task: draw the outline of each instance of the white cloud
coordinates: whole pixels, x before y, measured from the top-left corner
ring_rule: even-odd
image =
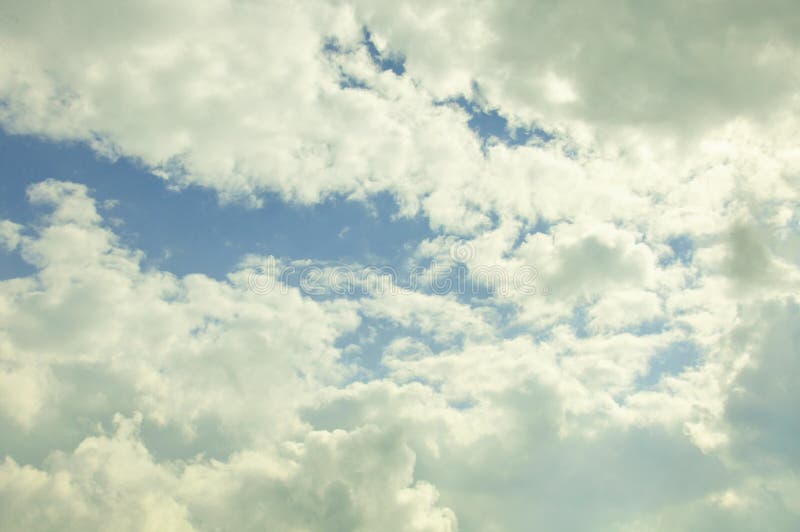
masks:
[[[84,185],[48,180],[29,187],[28,200],[47,213],[34,223],[0,222],[0,244],[35,267],[34,275],[0,281],[0,518],[3,528],[133,529],[432,530],[620,530],[798,528],[796,392],[791,381],[796,363],[800,181],[796,9],[790,0],[748,5],[676,2],[647,6],[624,0],[596,7],[583,2],[310,2],[277,2],[82,3],[69,8],[40,2],[10,3],[0,8],[0,123],[6,132],[86,143],[103,156],[133,158],[177,188],[196,184],[256,207],[269,190],[287,201],[313,204],[334,193],[362,201],[379,192],[393,193],[402,216],[424,214],[434,235],[420,243],[410,264],[462,259],[474,278],[480,266],[536,267],[536,294],[516,290],[473,299],[418,291],[316,301],[291,288],[253,293],[248,269],[263,259],[249,256],[225,281],[142,268],[142,253],[120,243]],[[469,114],[453,102],[461,95],[507,118],[511,127],[541,127],[553,138],[516,146],[480,140],[468,127]],[[384,322],[396,335],[382,347],[374,329],[350,343],[381,367],[364,383],[342,359],[341,337],[358,333],[362,320]],[[678,341],[697,346],[697,359],[650,376],[656,357]],[[384,57],[404,58],[404,76],[377,68],[362,40],[365,26]]]
[[[166,464],[155,461],[139,436],[142,415],[136,414],[131,418],[114,416],[115,432],[86,437],[73,452],[52,454],[43,470],[18,464],[8,457],[0,467],[0,523],[8,530],[61,528],[71,530],[112,528],[116,530],[166,530],[175,531],[227,529],[258,530],[267,526],[285,530],[384,530],[442,532],[455,530],[456,520],[452,511],[437,505],[437,492],[431,484],[413,481],[414,455],[397,432],[366,428],[350,432],[310,432],[303,441],[273,449],[238,453],[225,462],[201,460]]]
[[[373,31],[406,54],[408,71],[441,97],[456,92],[470,93],[470,84],[477,81],[488,98],[509,114],[538,119],[576,119],[590,122],[643,126],[665,126],[693,131],[736,115],[765,116],[777,111],[797,90],[796,82],[785,69],[796,60],[797,40],[792,28],[796,16],[791,1],[772,1],[758,6],[682,3],[642,7],[636,2],[624,0],[601,6],[589,6],[582,2],[468,2],[455,4],[408,1],[398,13],[387,5],[376,6],[357,1],[359,12]],[[579,98],[566,106],[541,84],[542,74],[572,85]]]
[[[0,241],[7,252],[8,251],[12,251],[16,249],[21,239],[22,226],[8,220],[0,220]]]
[[[296,396],[284,390],[336,381],[344,375],[335,363],[338,353],[332,343],[344,331],[355,328],[360,320],[348,302],[318,304],[302,298],[296,288],[260,295],[249,291],[246,271],[232,273],[228,282],[218,282],[199,274],[178,278],[166,273],[140,268],[141,254],[122,247],[113,233],[102,227],[93,202],[82,185],[46,181],[29,188],[31,201],[49,203],[53,210],[35,236],[23,239],[20,254],[39,268],[34,278],[3,281],[0,291],[4,327],[2,335],[7,366],[4,381],[13,390],[23,385],[38,391],[52,371],[80,367],[92,374],[116,376],[126,382],[131,396],[118,398],[128,407],[140,408],[147,416],[162,423],[191,424],[192,420],[203,415],[218,417],[233,426],[283,415]],[[49,393],[26,394],[26,409],[15,409],[14,416],[30,426],[32,418],[20,419],[26,411],[32,417],[46,406],[48,413],[91,401],[78,386],[72,390],[55,383],[52,403],[41,403]],[[112,388],[97,393],[124,393]],[[114,408],[100,403],[99,409]]]
[[[686,279],[658,266],[655,253],[631,232],[611,226],[568,224],[552,228],[553,237],[530,237],[509,263],[539,249],[553,266],[548,275],[579,287],[558,306],[569,309],[587,294],[600,296],[588,315],[604,332],[581,338],[569,322],[551,322],[538,339],[525,331],[507,339],[487,301],[477,307],[450,297],[410,293],[314,302],[291,287],[259,294],[250,291],[246,269],[218,282],[198,274],[180,277],[140,267],[141,253],[125,248],[104,224],[85,186],[47,180],[30,188],[28,197],[49,209],[41,224],[19,229],[18,251],[38,268],[34,276],[2,281],[3,404],[3,496],[5,526],[14,529],[55,522],[86,529],[110,522],[119,529],[147,526],[176,529],[257,528],[268,520],[290,530],[324,529],[337,522],[347,529],[454,530],[458,522],[468,528],[519,529],[531,509],[521,501],[549,490],[534,506],[534,521],[544,527],[624,526],[682,508],[681,519],[708,519],[718,511],[746,512],[744,523],[774,511],[771,503],[750,495],[746,506],[726,506],[712,502],[726,490],[741,490],[762,476],[789,501],[796,484],[760,469],[748,436],[753,421],[738,414],[759,403],[737,389],[756,389],[743,366],[790,351],[782,340],[763,354],[756,348],[758,335],[740,333],[737,317],[751,314],[731,306],[725,270],[702,266],[710,282],[691,291],[682,289]],[[388,346],[382,360],[387,377],[342,387],[349,375],[335,342],[360,324],[359,314],[423,335],[411,343],[402,335]],[[712,348],[693,368],[661,379],[654,390],[640,390],[636,384],[659,349],[686,338]],[[663,482],[622,507],[609,509],[592,489],[577,494],[565,486],[601,480],[623,496],[655,475]],[[658,292],[667,298],[664,318],[693,324],[688,331],[670,322],[662,333],[639,336],[617,330],[653,314]],[[770,456],[782,463],[792,458],[779,447],[786,434],[759,431]],[[740,301],[754,312],[782,292],[778,285]],[[784,329],[780,311],[759,314],[768,331]],[[713,316],[716,325],[703,329],[687,309]],[[567,501],[584,508],[581,516],[553,511]],[[790,523],[797,517],[788,501],[775,521]],[[113,436],[96,432],[119,411]],[[623,317],[617,308],[637,302],[643,307]],[[444,343],[444,350],[427,349],[425,336]],[[552,468],[567,464],[574,473],[559,477]],[[791,404],[794,396],[788,388],[776,403]],[[649,452],[660,458],[642,470]],[[678,488],[688,482],[698,486],[690,493]],[[739,397],[733,410],[725,404],[730,397]],[[714,311],[719,305],[734,309],[727,314]],[[625,473],[610,480],[611,470]]]
[[[595,331],[601,332],[630,326],[658,318],[661,314],[661,307],[660,300],[655,293],[641,290],[620,290],[602,296],[598,302],[593,305],[589,311],[589,327]]]
[[[288,200],[312,204],[333,193],[359,199],[387,190],[396,197],[402,215],[427,214],[431,227],[465,236],[491,228],[494,215],[503,223],[576,220],[620,224],[638,232],[646,231],[652,245],[679,234],[716,235],[748,210],[768,205],[783,222],[797,200],[798,152],[791,142],[799,130],[795,116],[797,85],[786,64],[797,44],[789,29],[788,4],[775,1],[756,11],[740,6],[732,10],[712,3],[694,9],[666,6],[643,8],[623,0],[599,12],[569,1],[558,6],[490,2],[450,4],[407,2],[404,6],[315,2],[301,6],[279,1],[268,4],[213,2],[200,9],[190,3],[172,3],[168,9],[145,2],[113,13],[102,3],[83,4],[64,15],[61,8],[30,3],[9,6],[0,35],[6,53],[0,65],[1,120],[8,131],[86,142],[104,155],[134,157],[175,186],[194,184],[215,189],[223,200],[242,200],[257,206],[266,191],[275,191]],[[501,143],[483,146],[467,126],[469,115],[448,101],[463,95],[475,99],[484,109],[498,109],[514,127],[536,123],[554,136],[550,142],[509,147]],[[365,24],[386,55],[402,54],[407,71],[402,77],[373,65],[362,41]]]

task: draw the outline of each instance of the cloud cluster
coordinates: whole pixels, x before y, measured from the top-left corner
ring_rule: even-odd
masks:
[[[142,415],[129,418],[114,416],[114,433],[86,437],[73,452],[50,455],[45,471],[20,465],[8,457],[0,467],[0,521],[6,530],[98,530],[106,528],[117,530],[261,530],[266,527],[283,530],[369,530],[382,529],[444,532],[454,530],[456,521],[452,511],[436,506],[437,492],[430,484],[411,480],[415,457],[395,432],[366,428],[350,432],[312,432],[295,445],[277,449],[250,450],[230,456],[226,462],[195,460],[164,464],[155,461],[139,436]]]
[[[701,302],[691,300],[689,287],[664,285],[679,265],[657,268],[650,250],[613,232],[576,232],[551,254],[554,274],[587,263],[595,264],[581,290],[565,290],[546,335],[512,334],[497,311],[511,299],[524,323],[526,302],[498,294],[494,303],[417,293],[313,300],[290,286],[263,295],[250,291],[244,269],[219,282],[196,274],[181,277],[141,267],[141,253],[124,247],[105,223],[84,185],[48,180],[29,187],[28,200],[45,208],[37,225],[4,224],[5,242],[36,267],[35,275],[2,281],[3,352],[1,382],[4,462],[0,472],[4,526],[10,529],[62,526],[72,529],[98,528],[112,522],[118,530],[258,529],[268,525],[288,530],[421,530],[559,528],[661,527],[669,518],[685,521],[690,528],[721,518],[743,530],[763,518],[787,530],[796,522],[792,408],[797,398],[785,377],[796,335],[796,300],[782,297],[785,285],[738,297],[741,310],[729,318],[715,312],[719,325],[701,327],[714,305],[729,305],[737,280],[729,275],[724,252],[717,272],[706,272]],[[356,382],[337,340],[376,320],[392,325],[396,338],[378,356],[385,371],[366,382]],[[650,388],[640,386],[651,365],[681,341],[697,342],[705,352],[694,364],[661,375]],[[588,305],[586,333],[557,318],[575,305]],[[657,316],[669,318],[662,330],[638,335],[629,327]],[[617,268],[630,262],[625,285],[616,290]],[[782,413],[778,424],[763,422],[763,408]],[[581,506],[581,513],[557,511],[567,503]],[[639,309],[639,315],[612,310],[618,305]],[[576,269],[563,282],[583,278]]]
[[[0,39],[6,52],[0,66],[0,118],[6,130],[85,142],[107,156],[132,156],[176,186],[197,185],[217,190],[221,198],[258,204],[264,191],[275,191],[291,201],[314,202],[332,193],[361,199],[385,190],[396,196],[403,214],[425,213],[433,226],[467,234],[487,225],[494,216],[535,221],[537,216],[560,219],[582,214],[608,221],[621,211],[642,222],[653,210],[669,210],[670,230],[709,228],[721,214],[708,213],[731,201],[747,183],[785,195],[796,193],[797,182],[784,183],[798,167],[798,155],[785,142],[798,128],[780,109],[796,109],[797,84],[791,74],[796,48],[789,3],[771,2],[757,9],[741,5],[734,9],[713,2],[691,7],[682,3],[645,9],[632,2],[615,2],[600,14],[571,2],[559,4],[492,2],[445,4],[407,2],[400,9],[388,4],[212,2],[200,8],[179,1],[167,8],[147,2],[113,7],[98,1],[68,8],[30,3],[5,5]],[[509,118],[509,127],[544,127],[551,135],[544,146],[533,136],[526,145],[510,148],[499,142],[483,146],[468,127],[469,115],[454,102],[466,97]],[[405,56],[405,71],[399,75],[374,58],[374,54]],[[582,191],[564,196],[564,189]]]
[[[758,4],[684,1],[645,6],[632,0],[618,0],[601,5],[590,5],[576,0],[556,3],[543,1],[525,2],[404,2],[400,8],[357,1],[358,12],[374,32],[407,55],[406,69],[441,98],[454,93],[469,93],[472,84],[477,84],[486,98],[518,120],[551,119],[615,125],[678,128],[692,131],[742,115],[766,117],[778,112],[780,105],[796,96],[796,80],[786,72],[797,66],[797,9],[790,1],[778,0]]]
[[[621,0],[594,6],[581,2],[260,2],[220,0],[206,3],[0,2],[0,124],[6,132],[85,143],[104,157],[132,157],[173,187],[200,186],[256,209],[268,191],[289,202],[311,204],[335,194],[367,202],[378,192],[393,195],[400,216],[425,216],[431,231],[399,269],[419,267],[428,280],[437,266],[459,262],[475,280],[487,264],[511,272],[534,266],[536,290],[440,295],[423,283],[417,291],[314,297],[286,284],[269,291],[252,290],[251,266],[266,262],[310,259],[249,256],[222,281],[198,273],[180,277],[146,265],[141,252],[123,244],[83,184],[47,178],[26,191],[37,220],[0,220],[0,247],[30,263],[34,273],[0,282],[0,529],[227,530],[796,530],[800,524],[796,388],[800,270],[800,182],[796,10],[791,2],[673,2],[656,6]],[[506,134],[478,135],[472,130],[478,111],[505,119]]]

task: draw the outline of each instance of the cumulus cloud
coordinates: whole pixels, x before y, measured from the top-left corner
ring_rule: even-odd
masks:
[[[112,528],[116,530],[262,530],[265,526],[288,530],[381,530],[450,531],[457,527],[453,511],[437,506],[437,492],[429,483],[413,482],[414,455],[396,432],[365,428],[351,432],[310,432],[304,440],[280,449],[252,450],[236,454],[224,462],[197,459],[186,462],[162,463],[155,460],[144,445],[139,433],[142,416],[137,413],[130,418],[114,415],[114,433],[88,436],[72,452],[51,454],[44,469],[20,465],[8,457],[0,468],[0,503],[4,511],[0,519],[5,529],[55,529],[78,530]]]
[[[781,164],[797,165],[797,153],[784,144],[797,130],[796,122],[769,113],[791,107],[797,87],[789,72],[796,45],[791,29],[790,3],[770,2],[756,9],[708,3],[690,8],[683,4],[644,9],[632,2],[616,2],[599,13],[571,2],[558,5],[481,2],[455,5],[407,2],[397,11],[392,5],[313,2],[302,6],[280,1],[271,3],[213,2],[202,7],[176,2],[167,9],[148,2],[112,9],[101,1],[67,9],[33,3],[6,5],[0,36],[6,53],[0,67],[1,118],[5,130],[85,142],[106,156],[135,157],[175,186],[198,185],[215,189],[223,200],[242,200],[258,206],[265,191],[276,191],[289,200],[309,203],[334,193],[362,199],[384,190],[396,195],[402,214],[426,213],[432,226],[466,234],[488,226],[491,216],[569,218],[580,213],[608,221],[624,209],[630,219],[703,230],[720,214],[707,211],[729,204],[738,186],[762,184],[768,172],[773,194],[796,196],[796,187],[781,182]],[[503,112],[512,128],[533,121],[552,133],[550,142],[510,148],[501,143],[483,147],[466,125],[470,117],[453,102],[462,96]],[[371,59],[370,52],[405,57],[405,71],[399,75]],[[691,144],[673,131],[690,130]],[[654,210],[665,210],[664,217],[649,219]],[[365,42],[364,26],[370,28],[371,42]]]
[[[235,272],[223,283],[198,274],[179,278],[167,273],[141,268],[142,253],[122,247],[114,234],[102,225],[93,200],[83,185],[48,180],[28,188],[31,201],[49,204],[52,210],[35,234],[22,240],[20,254],[38,268],[35,276],[2,282],[2,303],[5,382],[10,397],[21,386],[31,390],[13,402],[5,403],[22,425],[32,425],[36,415],[46,416],[35,425],[47,431],[44,419],[59,419],[64,412],[87,411],[112,413],[113,408],[137,408],[159,424],[177,423],[190,432],[191,420],[207,415],[231,426],[253,422],[266,423],[274,416],[283,416],[296,394],[278,391],[284,385],[290,389],[335,381],[343,376],[335,363],[338,353],[332,344],[341,332],[357,327],[359,318],[347,302],[318,304],[301,297],[297,288],[259,296],[248,289],[246,271]],[[61,374],[67,383],[52,375]]]
[[[797,86],[784,69],[796,60],[797,41],[793,26],[798,18],[792,2],[777,0],[759,5],[681,2],[645,7],[633,1],[620,0],[604,6],[589,6],[577,1],[554,4],[546,2],[470,2],[454,5],[424,2],[405,2],[400,12],[359,2],[358,9],[375,32],[407,54],[407,70],[421,79],[439,95],[470,91],[470,84],[477,82],[489,99],[511,114],[527,120],[542,117],[615,124],[699,128],[738,114],[769,115],[794,96]]]
[[[416,289],[316,295],[272,278],[273,291],[253,286],[252,268],[268,263],[336,265],[305,257],[246,256],[223,280],[196,273],[180,276],[147,264],[144,253],[123,242],[104,212],[125,196],[98,205],[87,185],[38,175],[26,191],[36,219],[0,220],[0,247],[34,269],[0,282],[0,527],[5,529],[232,530],[550,530],[797,529],[800,522],[795,375],[800,277],[797,34],[798,11],[790,0],[758,3],[680,2],[646,6],[625,0],[595,6],[582,2],[243,2],[219,1],[202,3],[0,3],[0,125],[5,132],[85,144],[104,158],[129,158],[176,190],[199,185],[244,208],[259,208],[268,193],[290,204],[317,204],[335,195],[369,203],[378,193],[392,196],[398,217],[422,217],[431,233],[409,245],[402,271],[422,271]],[[433,291],[434,275],[456,265],[482,292]],[[512,274],[526,268],[531,286],[492,291],[486,271]],[[474,131],[487,116],[503,125],[491,136]]]
[[[3,335],[2,411],[4,460],[2,478],[5,525],[12,530],[57,523],[76,529],[97,528],[108,522],[121,529],[249,529],[280,522],[282,529],[413,530],[518,529],[531,522],[543,527],[638,526],[682,509],[680,519],[702,522],[719,512],[743,512],[745,523],[775,512],[774,504],[752,491],[754,483],[765,482],[782,494],[776,527],[797,519],[790,500],[797,485],[780,470],[764,469],[751,441],[777,464],[792,462],[781,446],[787,434],[755,427],[746,413],[760,403],[739,390],[759,390],[753,371],[766,371],[791,348],[776,332],[795,324],[774,300],[780,290],[750,293],[744,303],[767,325],[764,337],[729,320],[727,327],[692,332],[673,325],[638,337],[623,328],[660,312],[646,285],[672,298],[669,269],[656,268],[654,254],[628,234],[608,228],[585,234],[573,227],[554,230],[564,241],[549,252],[555,273],[592,261],[599,266],[593,290],[565,298],[602,294],[589,312],[592,335],[581,334],[573,324],[556,322],[543,337],[509,333],[485,307],[443,296],[411,292],[315,300],[290,287],[264,293],[252,292],[244,269],[219,282],[198,274],[181,277],[141,267],[142,253],[125,247],[104,223],[86,186],[50,180],[30,186],[27,198],[47,208],[39,224],[19,229],[19,252],[36,267],[36,274],[2,282]],[[362,319],[385,321],[404,332],[377,357],[386,372],[368,382],[347,384],[351,369],[342,363],[338,339],[355,331]],[[661,379],[651,391],[638,384],[661,349],[686,338],[713,346],[696,364]],[[724,267],[707,274],[722,279],[709,304],[729,301]],[[611,258],[605,261],[573,256],[587,241]],[[614,307],[641,301],[640,316],[618,317]],[[600,492],[631,500],[627,506],[609,508]],[[579,515],[555,511],[570,499],[586,510]],[[775,404],[791,404],[795,396],[788,389],[775,397]],[[660,467],[667,461],[688,475],[671,474]],[[576,272],[563,278],[589,287]],[[612,288],[622,279],[640,290]],[[573,485],[604,486],[575,493]],[[414,331],[422,336],[416,342],[401,339]],[[694,307],[709,312],[708,302],[694,301]]]

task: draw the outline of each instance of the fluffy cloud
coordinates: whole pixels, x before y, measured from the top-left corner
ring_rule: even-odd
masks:
[[[3,26],[0,41],[11,51],[0,65],[0,94],[4,127],[14,132],[43,134],[56,139],[76,139],[90,144],[105,155],[136,157],[176,186],[195,184],[215,188],[223,199],[241,199],[258,205],[261,193],[271,189],[294,201],[314,202],[330,192],[359,197],[385,190],[393,190],[409,209],[418,210],[420,197],[442,178],[456,179],[460,174],[473,174],[480,161],[478,143],[466,126],[465,114],[452,106],[437,106],[412,81],[381,70],[370,61],[360,25],[349,8],[317,2],[300,6],[287,1],[270,4],[214,2],[200,9],[188,2],[164,10],[156,4],[129,5],[118,11],[100,2],[69,10],[57,8],[42,17],[43,6],[6,6],[5,18],[14,23]],[[345,86],[350,78],[369,86],[369,90]],[[158,26],[141,23],[151,16],[160,19]],[[114,20],[99,32],[96,20]],[[54,50],[68,51],[69,59],[54,56]],[[33,34],[48,34],[48,39],[29,40]],[[112,34],[115,45],[106,43]]]
[[[57,423],[65,412],[112,414],[116,408],[136,408],[158,424],[178,423],[190,436],[192,420],[208,416],[229,426],[231,436],[248,423],[271,424],[269,420],[285,416],[299,395],[290,391],[335,382],[345,374],[336,365],[338,351],[332,344],[341,333],[356,327],[360,318],[346,301],[318,304],[303,298],[297,289],[258,295],[248,289],[246,271],[232,273],[228,282],[218,282],[201,275],[181,277],[141,268],[141,253],[125,249],[103,225],[85,186],[50,180],[29,188],[29,200],[53,208],[34,235],[21,237],[21,254],[39,269],[34,277],[3,281],[1,311],[5,325],[0,338],[5,348],[3,384],[10,401],[4,401],[3,410],[23,425],[47,431],[46,419]],[[28,390],[19,396],[14,390]]]
[[[224,281],[146,268],[142,253],[121,243],[84,185],[50,179],[28,187],[28,199],[42,216],[33,223],[0,220],[0,245],[35,268],[31,275],[0,281],[0,524],[7,529],[236,530],[657,530],[709,528],[795,530],[799,524],[794,369],[798,331],[800,153],[798,149],[797,10],[789,0],[759,3],[677,2],[656,6],[621,0],[595,7],[582,2],[255,2],[202,3],[6,3],[0,6],[0,124],[6,132],[84,143],[103,156],[133,158],[174,188],[200,186],[255,208],[269,191],[286,201],[311,205],[335,194],[362,201],[388,191],[402,216],[424,215],[431,231],[400,269],[421,268],[423,285],[416,291],[366,291],[357,297],[311,297],[294,287],[254,291],[250,269],[264,261],[311,261],[301,257],[247,257]],[[438,271],[456,265],[485,292],[437,294],[431,283]],[[486,267],[510,275],[525,268],[536,290],[490,290]],[[469,129],[482,115],[507,120],[506,130],[487,137]],[[367,372],[348,356],[373,364]]]
[[[262,529],[266,522],[283,530],[453,530],[457,522],[452,512],[436,505],[436,488],[413,479],[414,456],[398,429],[366,427],[349,432],[308,432],[296,409],[309,402],[320,387],[340,382],[348,372],[336,363],[339,353],[332,342],[360,322],[349,302],[316,303],[302,297],[296,288],[256,295],[247,288],[247,271],[235,272],[223,283],[196,274],[182,278],[140,267],[141,254],[124,248],[104,225],[84,185],[49,180],[29,187],[29,200],[52,209],[32,235],[20,237],[21,254],[38,267],[35,277],[2,282],[3,362],[0,384],[5,460],[0,477],[4,529],[96,529],[107,526],[122,530]],[[114,418],[114,433],[91,434]],[[225,462],[203,458],[208,453]]]
[[[741,204],[736,190],[770,190],[768,197],[796,198],[797,185],[784,170],[797,167],[798,155],[785,141],[797,132],[797,121],[772,111],[795,106],[796,84],[788,73],[796,48],[788,2],[772,2],[758,8],[679,4],[647,8],[621,1],[597,11],[571,2],[555,5],[484,2],[449,4],[407,2],[400,6],[315,2],[301,6],[281,1],[268,4],[220,1],[198,7],[179,2],[166,7],[149,3],[111,7],[99,1],[68,8],[33,3],[6,5],[0,39],[6,52],[0,66],[1,121],[8,131],[86,142],[107,156],[133,156],[177,187],[192,184],[213,188],[224,199],[240,199],[257,205],[264,191],[276,191],[291,201],[314,202],[334,193],[361,199],[385,190],[395,195],[403,214],[426,213],[432,226],[467,234],[490,225],[491,215],[535,221],[538,216],[558,220],[578,215],[612,222],[622,210],[630,222],[656,224],[654,233],[714,232],[723,213]],[[493,142],[484,147],[467,127],[469,116],[451,101],[463,96],[503,113],[514,127],[536,121],[551,134],[551,141],[510,148]],[[369,57],[375,42],[384,56],[405,56],[405,73],[382,69]],[[374,37],[368,48],[361,28],[366,25]]]
[[[471,83],[478,83],[488,100],[521,119],[554,118],[627,125],[665,126],[693,130],[739,114],[768,116],[793,97],[798,86],[785,69],[797,61],[796,11],[790,1],[777,0],[754,6],[742,2],[730,7],[718,2],[681,2],[645,7],[634,1],[620,0],[601,6],[588,6],[581,2],[463,2],[455,4],[408,1],[396,10],[357,1],[358,9],[375,33],[406,54],[409,73],[422,79],[436,94],[469,93]]]
[[[119,529],[250,529],[278,522],[286,530],[346,529],[453,530],[457,527],[506,530],[526,527],[619,528],[657,522],[674,513],[688,523],[703,523],[720,512],[741,513],[744,524],[770,517],[777,527],[790,528],[798,517],[790,499],[798,484],[782,467],[793,467],[784,429],[775,431],[747,413],[759,407],[760,373],[784,367],[779,358],[790,352],[795,302],[777,300],[791,278],[760,292],[748,292],[732,315],[714,314],[709,305],[729,305],[737,282],[727,265],[728,240],[715,261],[659,267],[654,252],[621,228],[572,225],[554,228],[543,272],[579,287],[565,292],[561,310],[599,296],[588,311],[588,335],[573,323],[556,320],[539,335],[507,328],[499,319],[502,304],[520,305],[519,293],[474,300],[412,292],[368,294],[360,298],[309,298],[293,287],[256,294],[244,269],[219,282],[197,274],[181,277],[141,267],[142,253],[123,247],[98,213],[89,191],[83,185],[49,180],[29,187],[28,200],[47,209],[38,225],[13,227],[19,253],[36,267],[36,274],[2,282],[3,346],[2,483],[5,526],[14,530],[57,523],[79,530],[110,522]],[[356,333],[362,320],[379,320],[395,326],[399,336],[374,356],[385,369],[384,377],[348,384],[352,369],[340,361],[339,338]],[[698,360],[658,378],[651,390],[640,386],[654,360],[678,341],[693,341],[706,348]],[[663,329],[637,336],[626,329],[659,311],[645,287],[665,297]],[[671,270],[700,268],[708,282],[693,297]],[[643,300],[639,315],[621,319],[613,308]],[[794,393],[778,387],[769,406],[792,405]],[[778,503],[752,490],[759,482],[780,493]],[[568,501],[582,506],[582,514],[558,511]],[[717,325],[702,327],[701,313],[715,315]],[[609,507],[606,494],[631,502]],[[519,247],[519,257],[530,252],[530,242]]]
[[[45,470],[19,465],[8,457],[0,468],[0,500],[3,529],[76,530],[111,528],[118,530],[162,530],[179,531],[228,529],[261,530],[266,526],[286,530],[370,530],[381,529],[440,532],[455,530],[456,520],[451,510],[436,506],[437,492],[430,484],[412,481],[414,455],[397,432],[366,428],[351,432],[310,432],[303,441],[279,450],[269,449],[248,451],[231,456],[227,462],[199,460],[171,463],[157,463],[142,442],[139,433],[142,417],[138,413],[131,418],[114,416],[115,432],[87,437],[71,452],[50,455]]]

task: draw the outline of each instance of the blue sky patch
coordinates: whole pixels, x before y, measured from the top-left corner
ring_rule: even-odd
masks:
[[[238,204],[220,204],[214,192],[198,187],[189,187],[178,192],[168,189],[165,182],[134,161],[124,158],[113,161],[98,156],[87,146],[77,143],[56,143],[25,136],[12,136],[0,132],[0,158],[3,162],[3,178],[0,182],[0,217],[25,225],[35,221],[42,210],[31,206],[25,198],[28,185],[51,178],[85,184],[100,207],[108,200],[119,201],[113,208],[101,211],[105,219],[120,221],[113,229],[124,244],[146,253],[146,263],[179,275],[202,273],[221,280],[248,254],[360,263],[394,264],[404,260],[421,240],[432,236],[427,219],[421,216],[414,218],[397,217],[397,207],[393,197],[385,193],[373,196],[367,204],[335,196],[311,206],[286,203],[275,194],[265,194],[263,208],[254,209]],[[31,270],[19,257],[11,257],[0,269],[3,278],[30,274]]]
[[[696,365],[701,361],[702,353],[700,346],[693,342],[689,341],[679,341],[671,344],[662,350],[660,350],[651,359],[648,373],[636,381],[639,388],[649,388],[655,386],[661,379],[664,375],[677,375],[689,368]]]

